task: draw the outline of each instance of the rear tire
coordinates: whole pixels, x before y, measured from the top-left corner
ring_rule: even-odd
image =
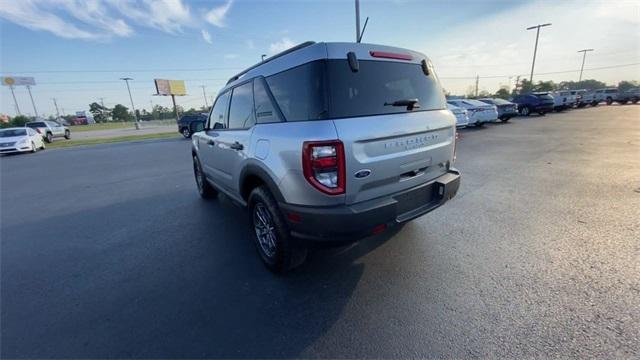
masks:
[[[194,174],[198,191],[200,196],[204,199],[208,199],[217,197],[218,192],[211,185],[207,180],[204,174],[199,160],[197,156],[193,156],[193,162]]]
[[[541,111],[537,113],[541,116],[546,116],[546,112],[545,111]]]
[[[639,98],[635,97],[632,99],[632,103],[635,104],[640,100]]]
[[[65,130],[65,134],[64,135],[65,139],[69,140],[71,137],[70,131],[69,130]]]
[[[53,137],[52,133],[46,133],[45,140],[46,142],[51,143],[53,141]]]
[[[592,107],[594,107],[598,105],[598,102],[594,101],[592,101],[591,104]]]
[[[289,230],[282,214],[278,207],[277,203],[266,186],[257,186],[251,193],[248,200],[251,222],[254,232],[254,239],[257,250],[264,264],[273,272],[282,274],[302,264],[306,258],[308,250],[306,244],[301,240],[291,237]]]
[[[530,110],[528,106],[525,106],[520,109],[520,114],[524,116],[529,116],[530,114]]]
[[[188,127],[184,127],[181,131],[181,133],[185,139],[187,139],[191,137],[191,133],[189,128]]]

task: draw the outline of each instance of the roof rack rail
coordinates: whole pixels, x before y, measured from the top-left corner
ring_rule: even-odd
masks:
[[[302,43],[283,51],[272,56],[259,63],[256,64],[246,69],[230,78],[226,83],[227,85],[236,80],[251,70],[261,65],[293,52],[311,45],[316,43],[313,41],[307,41]]]

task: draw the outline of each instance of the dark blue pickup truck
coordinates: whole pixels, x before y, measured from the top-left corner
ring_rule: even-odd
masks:
[[[187,114],[183,115],[177,123],[178,127],[178,131],[186,138],[190,138],[192,134],[201,130],[204,129],[204,126],[207,120],[207,114]]]
[[[537,113],[541,115],[544,115],[549,112],[552,112],[554,107],[554,98],[547,93],[532,93],[528,94],[515,95],[511,102],[518,104],[518,109],[520,114],[524,116],[528,116],[532,113]]]

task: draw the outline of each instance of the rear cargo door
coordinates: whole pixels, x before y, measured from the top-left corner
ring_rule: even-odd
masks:
[[[419,63],[401,61],[382,61],[371,59],[359,59],[357,72],[353,70],[346,60],[331,60],[327,62],[330,114],[334,121],[338,137],[344,143],[346,166],[346,203],[351,204],[398,192],[424,183],[446,172],[447,162],[452,160],[455,131],[455,117],[447,110],[443,93],[433,71],[426,75]]]

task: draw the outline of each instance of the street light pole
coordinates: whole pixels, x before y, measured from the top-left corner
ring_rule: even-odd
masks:
[[[14,101],[17,113],[17,115],[21,115],[20,109],[16,98],[13,85],[9,85]]]
[[[126,83],[126,84],[128,91],[134,115],[135,123],[135,127],[136,129],[140,129],[140,124],[139,124],[136,112],[132,98],[132,97],[129,85],[129,80],[133,80],[132,78],[126,77],[124,78],[120,78],[120,80],[124,80]]]
[[[539,24],[535,26],[532,26],[526,29],[527,30],[537,29],[536,35],[536,39],[535,43],[534,52],[531,71],[530,79],[529,79],[532,85],[533,85],[533,75],[535,64],[536,57],[537,53],[538,40],[539,38],[540,28],[552,25],[551,23],[547,23],[545,24]]]
[[[199,87],[203,88],[201,89],[203,90],[203,94],[205,103],[205,108],[209,109],[208,108],[208,104],[205,88],[207,87],[203,85]]]
[[[57,118],[60,118],[60,114],[57,103],[56,98],[52,98],[55,108],[56,108]]]
[[[31,94],[31,89],[30,85],[26,85],[26,87],[27,89],[31,100],[35,115],[35,116],[37,119],[39,115],[38,114],[35,103],[33,99],[32,92]]]
[[[578,53],[582,52],[583,54],[583,58],[580,72],[579,81],[580,83],[581,81],[586,57],[586,53],[592,51],[594,51],[594,49],[584,49],[579,51],[578,52]]]

